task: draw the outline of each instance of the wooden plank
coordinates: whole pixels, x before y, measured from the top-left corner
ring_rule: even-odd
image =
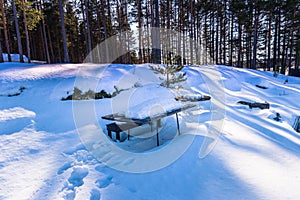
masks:
[[[176,113],[176,119],[177,123],[178,135],[180,135],[180,130],[178,117],[178,113]]]
[[[293,127],[296,132],[300,132],[300,126],[299,122],[300,120],[300,116],[297,116],[294,123]]]

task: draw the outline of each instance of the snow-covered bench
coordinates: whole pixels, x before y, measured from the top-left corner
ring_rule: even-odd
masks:
[[[255,102],[253,103],[245,101],[240,101],[237,103],[244,105],[248,105],[250,109],[255,108],[265,109],[269,109],[270,108],[270,104],[268,102],[262,103]]]
[[[130,129],[138,127],[147,124],[153,125],[151,124],[156,123],[157,142],[157,146],[159,146],[159,142],[158,129],[161,125],[161,119],[168,116],[175,114],[176,115],[177,127],[179,136],[180,134],[180,130],[179,126],[178,113],[179,112],[186,110],[195,106],[194,104],[188,104],[183,106],[172,109],[165,112],[160,113],[154,116],[148,116],[144,118],[141,119],[137,118],[129,118],[123,115],[118,114],[118,113],[102,116],[101,118],[107,120],[116,121],[113,123],[107,124],[106,126],[108,134],[109,137],[112,138],[112,132],[116,132],[116,140],[120,140],[120,132],[127,131],[128,131],[128,140],[130,136]]]

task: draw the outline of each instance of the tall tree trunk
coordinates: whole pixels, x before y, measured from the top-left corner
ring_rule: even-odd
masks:
[[[251,54],[250,56],[251,48],[250,44],[251,42],[251,33],[249,33],[248,30],[244,40],[245,41],[245,45],[246,53],[245,51],[246,57],[246,68],[250,68],[250,64]]]
[[[124,11],[124,15],[125,29],[126,33],[125,31],[125,39],[126,51],[126,55],[125,53],[126,57],[125,57],[126,59],[126,64],[131,63],[130,45],[130,41],[128,32],[130,29],[128,18],[128,1],[126,0],[125,2]]]
[[[182,35],[183,39],[182,37],[182,44],[183,42],[182,47],[183,47],[182,52],[182,62],[184,66],[186,63],[186,36],[185,38],[186,34],[185,36],[186,33],[185,28],[186,24],[184,14],[185,13],[184,9],[185,5],[182,3],[185,1],[182,1],[181,6],[181,13],[182,13],[181,17]]]
[[[153,21],[151,38],[152,42],[152,62],[156,64],[160,64],[161,62],[161,50],[160,46],[161,46],[160,36],[160,32],[159,27],[160,27],[159,16],[159,1],[157,0],[153,0],[153,15],[152,21]]]
[[[2,41],[0,38],[0,63],[3,63],[4,61],[2,47]]]
[[[211,63],[215,63],[216,62],[215,55],[215,38],[214,40],[215,36],[215,16],[214,11],[211,11],[211,22],[212,24],[210,25],[211,29],[211,38],[210,36],[211,40],[210,39],[211,46],[211,50],[210,48],[212,60]]]
[[[258,26],[259,14],[257,8],[257,6],[254,11],[254,25],[253,42],[253,52],[252,65],[252,69],[256,69],[256,65],[257,51],[257,44],[258,30]]]
[[[138,33],[138,40],[139,44],[138,42],[139,47],[138,54],[139,59],[139,63],[142,63],[143,58],[142,57],[142,5],[141,0],[138,0],[138,30],[139,28]]]
[[[216,38],[214,39],[215,43],[215,50],[216,48],[215,55],[215,59],[216,57],[215,62],[217,64],[219,64],[219,30],[220,20],[218,10],[218,5],[215,6],[217,6],[216,10],[217,8],[216,21]]]
[[[171,37],[170,33],[171,25],[171,11],[170,0],[167,0],[167,62],[171,62]]]
[[[281,10],[279,7],[278,14],[278,30],[277,45],[277,56],[276,65],[280,66],[280,60],[281,44]],[[279,69],[278,69],[279,71],[281,70]]]
[[[268,51],[267,55],[268,53],[267,58],[268,56],[267,61],[267,65],[268,71],[270,71],[271,65],[271,38],[272,22],[272,12],[271,10],[269,14],[268,29]]]
[[[69,56],[67,43],[67,39],[65,27],[64,16],[63,4],[62,0],[58,0],[59,2],[59,11],[60,15],[61,29],[63,43],[64,57],[64,62],[66,62],[66,63],[70,62]]]
[[[275,22],[275,30],[274,34],[273,47],[273,71],[274,71],[278,70],[276,69],[277,65],[277,45],[278,29],[278,15],[276,15]]]
[[[46,27],[44,19],[44,16],[42,16],[41,21],[41,25],[42,29],[41,29],[43,41],[44,41],[44,49],[46,56],[46,62],[49,63],[50,63],[50,58],[48,44],[47,36],[46,31]],[[41,0],[39,2],[40,6],[40,10],[43,11],[43,1]]]
[[[229,65],[232,66],[233,66],[233,37],[234,25],[233,27],[234,23],[234,16],[232,12],[231,14],[231,20],[230,24],[231,22],[230,29],[230,50],[229,55],[230,53],[230,58]]]
[[[293,40],[294,34],[292,30],[291,33],[290,38],[291,38],[290,42],[290,46],[289,59],[288,66],[289,72],[289,76],[291,71],[292,66],[292,62],[293,52]]]
[[[14,19],[16,31],[18,46],[20,61],[22,63],[24,63],[23,53],[21,39],[19,27],[19,25],[17,13],[15,5],[14,0],[11,0],[12,7],[14,16]]]
[[[120,5],[118,3],[117,8],[118,23],[119,35],[120,46],[119,50],[122,52],[122,56],[120,56],[120,59],[122,59],[118,62],[123,63],[127,62],[126,61],[125,55],[123,55],[124,49],[125,44],[124,46],[123,32],[122,34],[123,30],[123,22],[124,24],[123,17],[123,1],[121,0]]]
[[[51,36],[50,31],[48,28],[47,33],[49,40],[49,45],[51,57],[50,62],[54,62],[55,60],[53,48]]]
[[[268,43],[268,33],[267,30],[264,36],[264,47],[265,45],[264,53],[265,53],[264,57],[264,61],[263,68],[265,72],[267,69],[268,53],[267,54],[268,48],[267,49]]]
[[[286,50],[287,49],[286,46],[287,46],[286,43],[286,30],[283,35],[283,43],[282,52],[281,56],[282,54],[281,63],[281,69],[280,73],[283,74],[285,74],[286,68],[285,64]]]
[[[23,12],[23,19],[25,32],[26,38],[26,45],[27,51],[28,63],[32,62],[31,61],[31,56],[30,41],[28,31],[27,21],[26,12],[27,8],[25,7],[25,3],[24,1],[26,0],[21,0]]]
[[[182,52],[181,50],[182,32],[182,20],[181,22],[182,17],[180,17],[184,14],[181,13],[182,9],[181,11],[182,4],[182,0],[179,0],[178,5],[178,26],[179,32],[178,30],[177,46],[177,54],[178,58],[176,58],[177,60],[176,59],[177,64],[176,62],[177,65],[181,65],[181,64],[182,58],[181,60],[182,54],[181,56]]]
[[[191,64],[195,63],[193,62],[194,52],[194,41],[193,41],[194,23],[195,18],[194,17],[195,14],[194,9],[194,0],[190,0],[190,7],[191,9],[190,14],[189,18],[190,16],[190,34],[189,38],[190,44],[190,64]]]
[[[3,0],[0,0],[0,4],[2,16],[3,28],[5,41],[6,49],[8,56],[8,61],[11,62],[12,60],[11,61],[10,46],[8,37],[7,26],[6,17],[5,12]]]
[[[50,58],[49,52],[48,41],[46,31],[46,26],[43,18],[42,21],[42,32],[44,40],[44,43],[45,47],[44,47],[46,55],[46,61],[47,63],[51,63]]]
[[[88,54],[87,61],[89,62],[93,62],[92,50],[92,46],[91,31],[90,26],[89,13],[88,4],[88,0],[84,0],[85,9],[84,9],[86,20],[85,24],[86,26],[87,39],[86,43],[87,51],[87,56]]]
[[[151,4],[146,1],[146,21],[147,33],[146,37],[147,45],[147,56],[145,56],[144,57],[145,60],[144,61],[145,63],[149,63],[151,59],[149,58],[151,58],[150,53],[150,41],[149,34],[150,36],[149,26],[150,22],[149,21],[149,16],[153,17],[152,16],[151,11],[149,11],[149,7],[151,7]],[[151,3],[151,0],[150,1]],[[147,57],[147,60],[146,58]]]
[[[238,22],[238,58],[237,65],[238,67],[242,67],[242,60],[241,62],[242,56],[242,27],[241,22]]]
[[[226,29],[227,21],[226,23],[227,16],[226,5],[226,1],[224,1],[224,4],[220,12],[221,12],[220,29],[220,60],[221,64],[226,65]]]

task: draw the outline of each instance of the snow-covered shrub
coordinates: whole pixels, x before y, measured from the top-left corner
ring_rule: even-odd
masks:
[[[79,89],[76,87],[74,87],[74,89],[73,94],[70,95],[65,98],[64,97],[61,99],[62,101],[71,100],[80,100],[97,99],[110,98],[114,96],[108,93],[104,90],[102,90],[99,92],[94,92],[94,91],[90,89],[86,92],[84,93]]]

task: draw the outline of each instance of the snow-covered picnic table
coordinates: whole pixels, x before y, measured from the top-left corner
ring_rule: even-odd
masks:
[[[157,147],[158,145],[159,147],[159,140],[158,129],[161,125],[161,119],[168,116],[175,114],[176,116],[177,128],[179,136],[180,134],[180,130],[178,117],[178,113],[182,111],[186,110],[190,108],[195,107],[195,104],[185,104],[187,105],[182,105],[171,109],[164,112],[158,113],[156,115],[144,117],[145,118],[137,118],[127,117],[123,114],[116,113],[103,116],[102,115],[102,119],[114,121],[116,122],[112,123],[106,125],[109,137],[112,138],[112,133],[110,132],[116,132],[116,140],[120,140],[120,132],[128,130],[128,140],[130,136],[130,129],[147,124],[151,125],[156,122]]]

